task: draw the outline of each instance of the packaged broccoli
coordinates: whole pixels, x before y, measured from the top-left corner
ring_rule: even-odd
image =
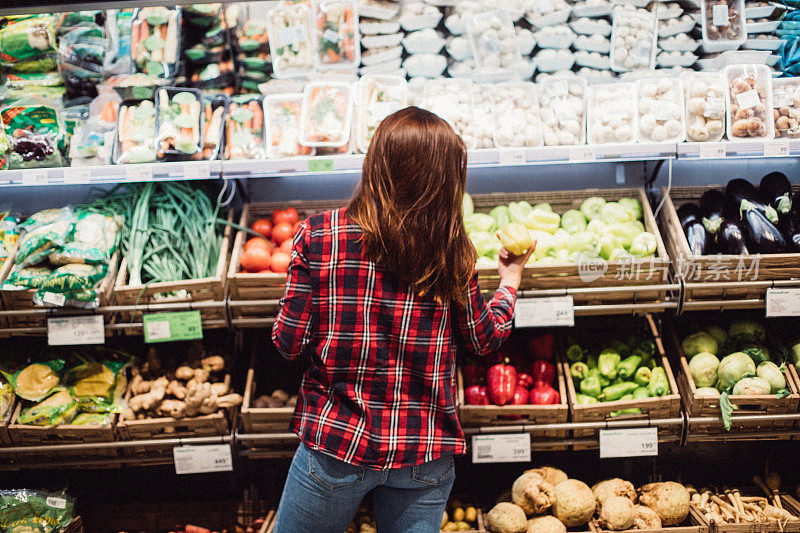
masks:
[[[72,521],[74,513],[74,500],[63,492],[53,492],[33,491],[25,489],[0,490],[0,530],[7,532],[50,533],[64,528]]]

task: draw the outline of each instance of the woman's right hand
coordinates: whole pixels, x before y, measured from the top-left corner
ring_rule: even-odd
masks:
[[[532,245],[525,254],[517,256],[511,254],[502,246],[499,251],[498,270],[500,277],[500,286],[508,286],[516,290],[520,285],[522,274],[524,267],[531,255],[534,251],[537,244],[535,240]]]

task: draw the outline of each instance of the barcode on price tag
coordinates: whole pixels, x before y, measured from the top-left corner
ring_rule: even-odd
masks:
[[[658,455],[658,431],[656,427],[599,430],[599,438],[600,458],[638,457]]]
[[[725,147],[723,143],[715,143],[704,143],[700,144],[699,149],[699,159],[711,159],[726,158],[726,151]]]
[[[530,434],[526,433],[520,433],[518,434],[478,435],[473,435],[472,440],[473,463],[519,462],[530,462],[531,458],[531,447]]]
[[[559,297],[517,299],[514,316],[515,326],[519,328],[530,327],[564,326],[569,327],[574,326],[574,304],[572,296],[563,296]]]
[[[217,445],[187,446],[178,446],[173,448],[173,452],[176,474],[190,474],[199,473],[233,471],[231,448],[229,444],[219,444]]]
[[[788,140],[776,140],[772,141],[764,142],[764,157],[788,157],[790,154],[790,148]]]
[[[795,288],[785,289],[779,289],[771,288],[766,290],[766,317],[800,316],[800,289]]]
[[[508,149],[508,150],[499,150],[499,165],[504,166],[511,166],[525,164],[527,160],[526,154],[524,149]]]
[[[575,146],[569,148],[569,161],[578,163],[583,162],[588,162],[596,160],[596,153],[594,147],[590,146]]]
[[[104,344],[105,340],[104,319],[103,315],[48,318],[48,344],[51,346],[62,346],[81,345]]]

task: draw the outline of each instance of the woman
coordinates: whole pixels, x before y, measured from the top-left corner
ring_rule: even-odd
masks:
[[[273,341],[282,355],[292,360],[305,351],[312,359],[303,379],[291,427],[302,439],[290,469],[277,515],[275,532],[344,532],[366,493],[373,491],[376,523],[380,532],[437,532],[454,479],[453,455],[466,453],[465,440],[456,416],[454,376],[456,346],[482,356],[496,350],[511,331],[515,295],[528,255],[515,257],[502,249],[498,268],[502,284],[488,305],[479,290],[474,266],[476,255],[464,227],[461,209],[467,173],[467,152],[463,142],[445,121],[425,110],[410,106],[389,116],[378,127],[364,161],[360,187],[348,208],[318,214],[305,221],[295,236],[286,292],[273,331]]]

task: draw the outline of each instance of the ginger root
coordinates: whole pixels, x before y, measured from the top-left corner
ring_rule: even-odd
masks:
[[[201,384],[208,382],[210,375],[210,371],[203,369],[195,369],[193,372],[193,376],[187,383],[187,388],[193,383]]]
[[[175,418],[182,418],[185,416],[187,407],[185,402],[178,400],[167,399],[162,402],[161,403],[158,408],[158,413],[163,416],[167,416]]]
[[[195,375],[195,370],[188,366],[181,366],[176,369],[175,374],[175,378],[180,380],[187,381],[192,379]]]
[[[186,396],[187,390],[180,382],[176,380],[171,380],[166,390],[166,394],[173,396],[179,400],[183,400]]]
[[[225,395],[229,392],[230,388],[230,375],[225,375],[224,381],[217,383],[211,383],[212,392],[216,395],[221,397]]]
[[[129,406],[132,412],[136,413],[153,409],[162,401],[166,393],[166,389],[168,384],[166,377],[162,377],[151,382],[148,392],[133,396],[129,402]]]
[[[196,416],[200,411],[201,406],[204,400],[212,396],[211,385],[207,382],[201,383],[190,381],[187,385],[187,392],[185,400],[186,404],[186,416]]]
[[[242,404],[243,398],[240,394],[232,393],[218,398],[218,404],[219,408],[230,408],[238,406]]]
[[[224,359],[220,356],[211,356],[201,359],[202,370],[203,369],[209,372],[216,372],[220,371],[224,369]]]

